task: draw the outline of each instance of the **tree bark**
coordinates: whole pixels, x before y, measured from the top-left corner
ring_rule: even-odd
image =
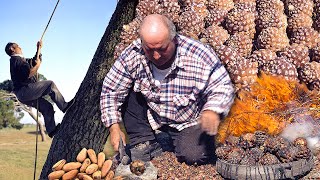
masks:
[[[91,148],[98,152],[102,151],[106,142],[109,132],[105,127],[101,121],[100,102],[100,96],[103,80],[114,61],[113,54],[115,47],[119,41],[119,37],[122,30],[123,25],[127,24],[132,21],[135,15],[135,9],[138,3],[138,0],[120,0],[117,5],[116,9],[111,18],[90,65],[86,75],[75,96],[76,102],[65,115],[62,121],[60,130],[55,136],[53,140],[45,163],[41,173],[40,179],[47,179],[48,175],[52,170],[51,169],[54,164],[61,159],[66,159],[67,162],[76,161],[76,157],[79,151],[83,148]]]

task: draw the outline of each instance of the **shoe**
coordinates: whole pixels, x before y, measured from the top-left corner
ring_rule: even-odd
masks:
[[[147,142],[136,144],[138,145],[132,146],[134,147],[130,149],[131,159],[132,161],[137,160],[141,160],[146,162],[149,161],[155,157],[156,157],[160,156],[163,151],[162,150],[161,146],[158,142],[154,141],[145,141]]]
[[[60,123],[58,123],[53,131],[48,134],[49,137],[52,138],[53,138],[55,134],[59,131],[60,127]]]
[[[63,109],[62,112],[65,113],[70,109],[70,106],[71,108],[75,101],[74,97],[72,100],[68,102],[66,108]]]

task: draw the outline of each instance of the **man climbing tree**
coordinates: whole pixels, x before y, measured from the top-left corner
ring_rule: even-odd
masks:
[[[67,103],[53,81],[48,80],[44,81],[37,81],[37,72],[41,64],[42,59],[40,53],[42,46],[42,41],[37,42],[37,52],[35,57],[30,59],[26,59],[23,55],[22,50],[17,43],[10,42],[5,46],[5,51],[10,57],[10,67],[11,79],[12,79],[14,88],[13,89],[14,94],[16,95],[20,102],[33,107],[37,109],[41,112],[44,117],[45,124],[49,137],[53,137],[59,129],[59,124],[56,126],[54,118],[54,112],[52,104],[42,97],[48,94],[56,104],[61,111],[66,112],[71,106],[74,102],[74,99]]]

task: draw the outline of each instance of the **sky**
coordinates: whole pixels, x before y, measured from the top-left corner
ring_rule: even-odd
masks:
[[[43,60],[38,72],[42,74],[49,80],[53,80],[67,101],[71,100],[75,95],[79,87],[85,76],[95,52],[108,24],[117,4],[117,0],[60,0],[60,1],[43,38],[42,56]],[[0,19],[0,56],[0,82],[10,79],[10,69],[9,56],[4,52],[5,47],[8,42],[14,42],[18,43],[22,50],[25,57],[34,57],[36,50],[36,43],[41,37],[58,0],[11,0],[1,2]],[[55,116],[57,122],[62,120],[63,114],[55,107],[56,111]],[[22,121],[24,123],[33,122],[30,117],[26,114]]]

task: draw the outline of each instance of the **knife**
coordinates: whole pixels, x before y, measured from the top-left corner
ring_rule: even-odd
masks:
[[[130,158],[126,151],[126,146],[125,146],[121,136],[120,135],[119,145],[118,152],[115,156],[115,158],[118,162],[119,163],[124,164],[122,165],[126,165],[130,163]]]

